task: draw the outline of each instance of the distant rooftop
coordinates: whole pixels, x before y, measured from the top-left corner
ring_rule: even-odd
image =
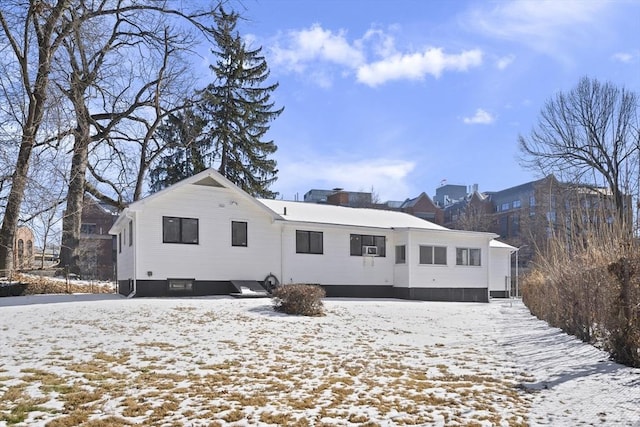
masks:
[[[286,220],[312,223],[341,225],[391,229],[392,228],[411,228],[435,230],[448,230],[446,228],[406,213],[394,211],[375,209],[343,207],[330,205],[267,199],[257,199],[263,204]]]

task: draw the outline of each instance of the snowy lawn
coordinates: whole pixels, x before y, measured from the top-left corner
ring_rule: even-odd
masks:
[[[326,299],[327,316],[314,318],[294,317],[273,312],[269,299],[196,298],[174,299],[131,299],[104,295],[43,295],[0,299],[0,425],[111,426],[132,424],[178,426],[225,425],[331,425],[376,426],[411,425],[594,425],[629,426],[640,425],[640,371],[609,362],[604,353],[563,334],[532,317],[520,302],[499,301],[488,304],[441,303],[386,300]]]

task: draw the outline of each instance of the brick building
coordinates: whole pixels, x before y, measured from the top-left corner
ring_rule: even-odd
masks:
[[[109,206],[101,203],[92,198],[85,196],[81,221],[81,228],[79,248],[80,256],[80,274],[82,278],[100,280],[115,280],[115,245],[113,237],[107,233],[117,218],[117,211]]]

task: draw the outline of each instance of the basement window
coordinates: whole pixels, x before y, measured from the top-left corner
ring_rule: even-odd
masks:
[[[186,291],[192,291],[193,287],[193,279],[168,279],[169,291],[181,292]]]

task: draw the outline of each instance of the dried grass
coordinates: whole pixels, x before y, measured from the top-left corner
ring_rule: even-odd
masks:
[[[11,277],[13,281],[23,286],[22,295],[51,294],[94,293],[92,294],[115,293],[115,285],[103,282],[89,283],[77,283],[73,281],[65,281],[44,276],[30,275],[18,273]]]
[[[574,224],[575,228],[580,230],[580,234],[567,234],[557,235],[550,239],[547,248],[539,248],[533,268],[522,281],[523,300],[533,315],[587,342],[595,344],[609,352],[615,361],[640,368],[640,248],[637,241],[630,238],[628,230],[608,225],[599,227],[592,224],[583,224],[579,227]]]

